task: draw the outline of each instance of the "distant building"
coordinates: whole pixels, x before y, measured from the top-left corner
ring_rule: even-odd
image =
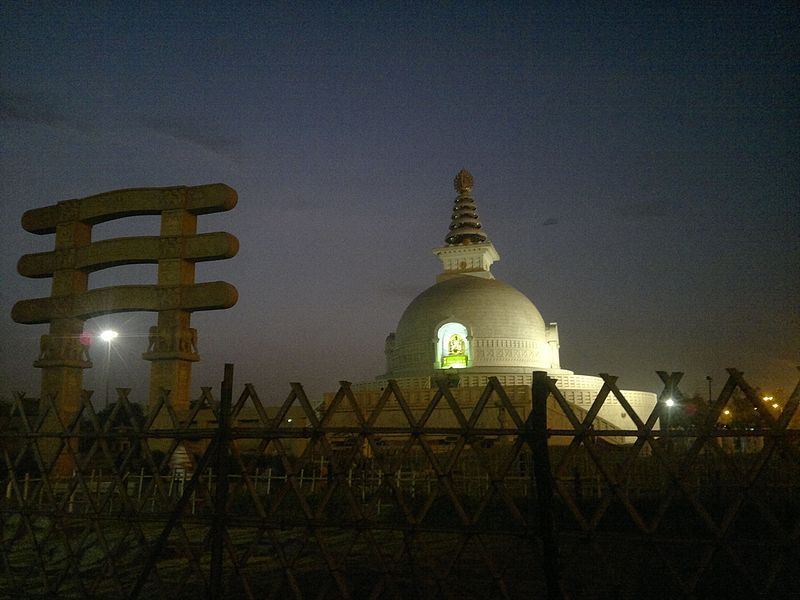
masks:
[[[556,323],[547,323],[534,304],[519,290],[495,279],[490,266],[501,257],[484,231],[472,195],[473,177],[463,169],[456,177],[454,183],[457,193],[445,245],[433,250],[444,266],[436,283],[418,295],[405,310],[394,332],[389,334],[385,341],[386,371],[374,380],[355,384],[353,388],[363,409],[374,407],[389,379],[394,379],[413,408],[421,411],[428,403],[436,388],[436,379],[447,378],[460,407],[468,414],[477,401],[490,376],[497,377],[511,398],[515,408],[524,418],[530,410],[532,371],[545,371],[558,381],[558,387],[582,418],[593,402],[603,384],[602,378],[577,374],[561,367],[559,355],[559,335]],[[635,425],[617,400],[609,394],[599,414],[597,429],[634,429]],[[624,397],[644,421],[656,405],[656,394],[624,389]],[[561,412],[553,407],[549,419],[553,427],[569,426]],[[498,408],[495,427],[504,419],[503,411]],[[324,404],[329,406],[334,394],[326,394]]]

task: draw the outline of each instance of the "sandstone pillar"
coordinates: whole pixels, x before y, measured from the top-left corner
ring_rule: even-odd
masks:
[[[151,329],[148,350],[142,357],[151,362],[148,409],[152,409],[161,395],[163,389],[170,390],[170,401],[179,415],[186,413],[189,407],[192,363],[198,361],[196,331],[190,327],[190,311],[179,308],[172,308],[158,312],[158,324]],[[195,263],[185,258],[183,253],[167,247],[171,245],[182,244],[186,238],[196,234],[196,215],[183,208],[162,211],[160,236],[165,250],[158,262],[158,293],[169,307],[181,304],[168,297],[180,294],[181,286],[194,285]]]

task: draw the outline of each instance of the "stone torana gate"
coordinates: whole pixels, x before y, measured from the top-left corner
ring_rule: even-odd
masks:
[[[88,351],[88,340],[82,337],[85,319],[107,314],[137,311],[154,311],[158,313],[157,325],[150,328],[148,347],[142,357],[151,362],[149,401],[151,406],[164,389],[171,390],[171,402],[177,410],[188,409],[192,362],[198,361],[196,330],[189,326],[192,311],[230,308],[237,302],[237,288],[226,282],[195,283],[195,262],[232,258],[238,251],[238,238],[223,232],[197,234],[197,215],[232,210],[238,201],[236,191],[222,183],[190,187],[143,188],[112,191],[28,211],[21,217],[24,229],[37,235],[55,234],[55,250],[48,252],[24,255],[18,263],[19,274],[33,278],[52,277],[51,296],[16,302],[11,315],[17,323],[30,324],[50,323],[49,333],[41,337],[39,355],[33,366],[42,369],[41,398],[56,397],[61,418],[68,423],[81,405],[82,370],[92,366]],[[151,285],[119,285],[95,289],[88,289],[89,273],[123,264],[158,264],[157,284]],[[91,235],[93,225],[116,219],[141,215],[161,215],[160,236],[123,237],[92,242]]]

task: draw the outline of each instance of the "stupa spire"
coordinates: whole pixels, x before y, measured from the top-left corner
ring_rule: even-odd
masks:
[[[458,194],[453,207],[449,232],[444,241],[449,245],[459,245],[486,242],[488,239],[486,234],[482,232],[482,226],[479,219],[475,202],[471,196],[474,180],[471,174],[463,168],[456,176],[454,180],[454,187]]]
[[[434,249],[434,253],[442,262],[444,269],[438,278],[440,281],[451,277],[462,276],[473,276],[493,279],[490,268],[494,261],[499,260],[499,256],[492,243],[483,231],[471,193],[474,183],[472,175],[463,168],[454,178],[454,186],[458,194],[453,207],[449,232],[445,239],[445,246]]]

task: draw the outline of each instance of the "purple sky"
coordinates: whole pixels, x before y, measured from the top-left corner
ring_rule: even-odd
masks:
[[[443,242],[453,200],[452,177],[464,166],[476,177],[474,194],[485,229],[502,256],[492,272],[530,297],[547,321],[559,322],[563,366],[584,374],[618,373],[622,387],[658,390],[657,370],[685,370],[686,392],[704,388],[709,373],[718,392],[726,367],[735,366],[764,389],[793,388],[800,362],[800,51],[800,10],[795,2],[697,8],[693,1],[676,8],[598,9],[593,4],[556,2],[548,8],[469,3],[430,7],[415,3],[318,4],[158,2],[65,4],[7,1],[0,9],[0,189],[4,251],[0,258],[1,396],[19,388],[37,396],[39,372],[31,366],[46,326],[18,325],[9,316],[15,300],[49,295],[49,280],[26,280],[15,272],[19,255],[52,249],[53,237],[28,234],[19,223],[24,210],[118,188],[225,182],[239,192],[239,206],[232,212],[199,218],[201,231],[229,231],[240,239],[241,250],[234,260],[198,264],[197,281],[227,280],[239,288],[240,302],[231,310],[194,314],[203,361],[194,370],[194,386],[219,384],[224,362],[236,363],[236,383],[253,382],[265,401],[283,400],[290,381],[302,381],[313,394],[336,387],[338,379],[363,380],[383,372],[383,342],[415,295],[433,283],[441,267],[429,250]],[[133,386],[135,399],[145,398],[147,363],[140,358],[154,314],[138,313],[89,321],[88,329],[107,321],[122,332],[112,364],[112,385]],[[91,276],[90,287],[155,281],[155,266],[114,268]],[[95,227],[95,238],[157,234],[158,219],[141,217]],[[85,374],[86,388],[102,390],[104,349],[94,350],[95,368]]]

